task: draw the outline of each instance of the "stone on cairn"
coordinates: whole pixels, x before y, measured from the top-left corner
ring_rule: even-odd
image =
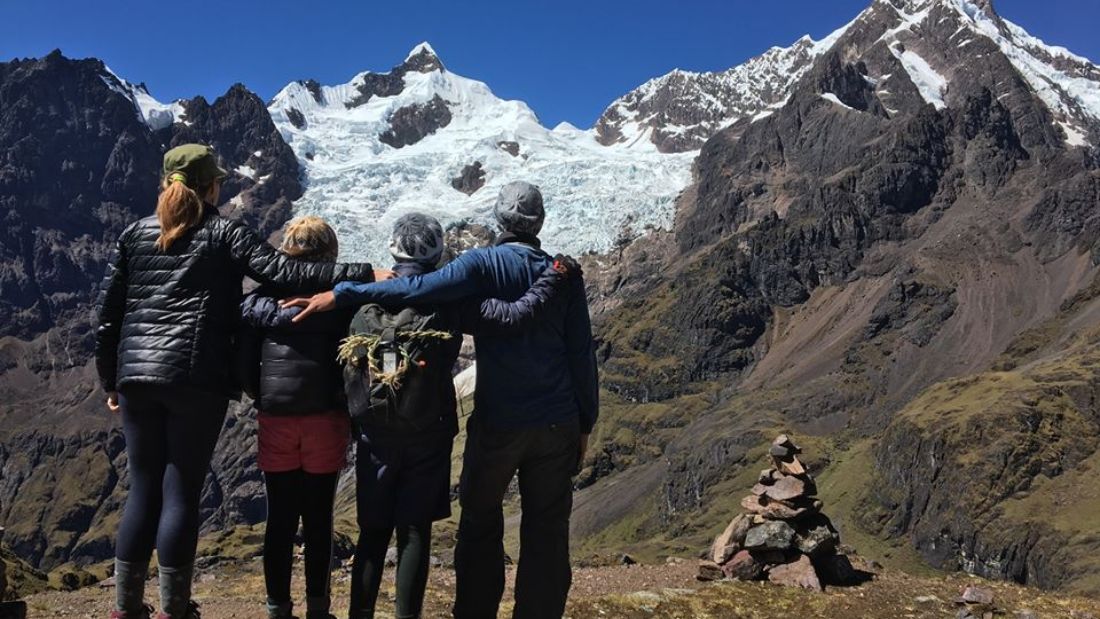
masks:
[[[847,557],[838,553],[839,536],[828,517],[821,510],[824,504],[816,498],[817,485],[797,456],[803,451],[786,435],[779,435],[767,449],[773,466],[761,472],[749,495],[740,501],[744,512],[737,515],[714,541],[705,560],[701,562],[698,578],[702,580],[768,580],[776,584],[820,591],[824,585],[851,584],[855,574]]]
[[[959,609],[956,616],[960,619],[991,619],[995,616],[1004,612],[998,612],[994,605],[994,596],[992,590],[984,587],[974,586],[968,586],[962,592],[960,596],[955,602]]]

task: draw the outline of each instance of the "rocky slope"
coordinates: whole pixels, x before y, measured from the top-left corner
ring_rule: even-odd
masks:
[[[810,619],[906,617],[929,619],[960,615],[959,594],[971,586],[992,596],[990,611],[1006,617],[1062,617],[1088,619],[1100,614],[1100,604],[1094,599],[1057,595],[1030,588],[986,582],[963,576],[913,576],[890,570],[881,571],[873,581],[854,588],[834,588],[822,593],[748,583],[701,584],[694,579],[694,564],[683,562],[669,565],[634,565],[575,569],[567,617],[665,618],[700,617],[783,619],[794,616]],[[204,571],[195,586],[196,597],[202,604],[203,616],[217,619],[254,616],[263,603],[263,585],[258,564],[218,566]],[[98,617],[113,598],[113,590],[94,587],[71,593],[44,593],[27,598],[32,616]],[[435,568],[431,573],[425,601],[424,617],[448,617],[453,600],[454,572],[447,568]],[[334,577],[334,612],[339,616],[346,608],[349,575],[343,570]],[[392,613],[392,578],[387,573],[379,606],[380,613]],[[509,568],[502,615],[510,611],[514,569]],[[292,590],[301,598],[303,586],[297,574]]]
[[[1093,367],[1070,348],[1070,334],[1097,326],[1093,282],[1097,273],[1092,214],[1100,203],[1097,134],[1100,124],[1095,66],[1059,48],[1045,46],[997,15],[991,4],[948,0],[876,1],[841,33],[792,88],[788,102],[765,117],[741,119],[706,142],[695,165],[695,183],[681,198],[674,232],[654,236],[592,266],[597,275],[596,304],[608,310],[599,324],[608,416],[578,509],[575,531],[595,544],[626,540],[657,553],[712,536],[731,500],[728,487],[756,470],[756,446],[777,428],[818,436],[829,455],[816,464],[838,476],[855,476],[841,533],[866,531],[866,544],[913,544],[924,562],[1023,582],[1095,590],[1095,524],[1086,524],[1069,505],[1040,509],[1041,498],[1015,503],[1040,488],[1059,488],[1057,496],[1089,493],[1086,469],[1100,436],[1091,389]],[[1018,356],[1035,363],[1036,347],[1051,358],[1045,369],[1026,370],[1022,392],[1009,381],[980,380],[979,394],[948,381],[998,367]],[[852,470],[839,462],[869,458],[878,465]],[[1002,403],[1024,397],[1019,414]]]

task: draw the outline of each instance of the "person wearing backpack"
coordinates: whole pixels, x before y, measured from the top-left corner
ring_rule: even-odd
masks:
[[[335,359],[339,343],[346,336],[353,309],[315,316],[300,323],[291,323],[298,310],[280,308],[278,301],[294,291],[266,284],[245,296],[241,304],[242,332],[239,350],[240,374],[245,392],[254,399],[258,425],[258,465],[264,474],[267,508],[263,553],[267,616],[272,619],[293,619],[291,584],[295,538],[301,521],[305,545],[306,619],[335,619],[329,614],[334,504],[339,474],[344,469],[352,431],[343,388],[342,369]],[[320,263],[334,263],[339,253],[336,232],[320,217],[306,216],[293,219],[285,226],[280,251],[297,259]]]
[[[157,548],[162,619],[197,618],[199,614],[191,599],[191,585],[199,525],[199,500],[230,398],[239,398],[239,387],[231,369],[244,277],[303,293],[329,288],[342,280],[374,279],[374,272],[369,264],[324,264],[299,261],[281,254],[241,223],[221,217],[216,208],[224,172],[210,146],[187,144],[173,148],[164,155],[162,187],[155,214],[129,225],[121,234],[108,266],[97,305],[95,344],[96,369],[111,412],[120,413],[127,451],[129,488],[116,540],[114,619],[147,619],[153,610],[144,604],[144,588],[152,552]]]
[[[455,559],[457,582],[453,616],[459,619],[496,617],[504,589],[503,498],[511,479],[518,473],[522,508],[521,551],[516,579],[514,617],[518,619],[562,617],[571,582],[569,555],[569,522],[572,503],[572,478],[586,455],[587,439],[598,416],[598,384],[591,326],[582,277],[577,277],[531,326],[515,333],[475,335],[478,363],[474,411],[469,420],[460,487],[461,513]],[[469,251],[437,272],[373,284],[345,282],[332,291],[288,303],[304,308],[299,320],[320,311],[369,303],[397,306],[454,302],[470,298],[518,299],[554,260],[540,248],[539,234],[545,217],[541,192],[529,183],[517,182],[503,186],[493,211],[502,232],[493,247]]]
[[[420,618],[429,568],[432,523],[450,516],[451,453],[458,428],[457,405],[452,371],[459,354],[462,333],[507,333],[537,320],[570,274],[580,271],[570,259],[560,258],[559,263],[546,270],[525,294],[513,304],[494,299],[457,304],[422,305],[403,309],[369,304],[358,311],[341,354],[348,362],[345,374],[350,407],[357,426],[356,491],[360,531],[353,567],[349,619],[373,619],[389,543],[396,530],[397,548],[395,615],[398,619]],[[444,250],[443,229],[436,219],[413,212],[396,221],[389,248],[397,263],[391,268],[399,279],[433,273]],[[574,266],[563,269],[561,260]]]

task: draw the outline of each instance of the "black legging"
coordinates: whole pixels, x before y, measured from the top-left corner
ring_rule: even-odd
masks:
[[[420,617],[429,571],[432,524],[422,525],[397,525],[398,557],[396,584],[395,619],[412,619]],[[393,528],[371,528],[360,531],[353,567],[351,601],[349,617],[353,619],[373,619],[384,567],[385,557],[393,531]]]
[[[123,561],[143,564],[149,561],[155,546],[161,566],[173,568],[187,567],[194,561],[199,529],[199,505],[205,478],[227,409],[227,397],[184,388],[143,385],[123,388],[119,394],[128,461],[129,489],[116,543],[116,557]]]
[[[265,532],[263,557],[265,581],[269,603],[282,604],[290,602],[294,542],[300,518],[303,526],[305,549],[305,571],[307,596],[311,598],[327,598],[329,594],[330,569],[332,556],[333,512],[338,473],[314,474],[296,470],[291,472],[265,473],[268,513]]]

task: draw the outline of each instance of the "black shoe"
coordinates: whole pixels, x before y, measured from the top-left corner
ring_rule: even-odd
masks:
[[[200,607],[196,602],[190,601],[187,609],[181,617],[172,617],[162,612],[158,615],[158,619],[201,619]]]

